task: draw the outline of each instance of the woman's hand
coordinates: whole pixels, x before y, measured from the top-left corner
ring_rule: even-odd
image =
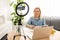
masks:
[[[32,29],[36,27],[34,25],[30,25],[30,26]]]
[[[48,25],[43,25],[45,26],[41,26],[44,27],[48,27]]]
[[[32,29],[36,27],[33,25],[27,25],[27,27]]]

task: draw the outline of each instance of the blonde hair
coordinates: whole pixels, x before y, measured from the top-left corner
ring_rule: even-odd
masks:
[[[41,19],[41,9],[38,7],[37,7],[33,10],[36,11],[34,10],[39,9],[40,13],[39,16]]]

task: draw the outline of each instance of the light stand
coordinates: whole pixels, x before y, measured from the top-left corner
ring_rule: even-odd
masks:
[[[17,4],[19,5],[16,6],[16,13],[19,17],[20,16],[20,19],[18,21],[18,26],[23,24],[21,22],[21,17],[27,16],[25,15],[27,15],[29,11],[29,7],[27,3],[25,2],[21,2]],[[21,15],[18,14],[17,10],[19,9],[21,12],[21,10],[25,10],[25,6],[22,6],[23,3],[24,4],[26,5],[28,10],[27,11],[25,14]],[[25,40],[26,40],[26,36],[24,35],[18,34],[20,35],[14,35],[13,40],[15,40],[15,37],[18,36],[24,36]],[[18,30],[19,33],[19,26],[17,30]],[[20,4],[21,6],[19,6]]]

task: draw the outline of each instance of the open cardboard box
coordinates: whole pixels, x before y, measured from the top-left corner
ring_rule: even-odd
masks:
[[[51,33],[51,31],[53,27],[36,27],[34,30],[32,40],[49,40],[49,37]]]
[[[36,40],[49,40],[49,36],[48,38],[38,39],[33,39]]]

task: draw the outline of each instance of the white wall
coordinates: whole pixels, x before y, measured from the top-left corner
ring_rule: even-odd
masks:
[[[50,16],[48,17],[55,16],[60,16],[59,13],[60,15],[60,0],[25,0],[25,2],[29,4],[30,9],[29,13],[25,18],[26,22],[29,18],[30,17],[33,15],[33,11],[35,7],[40,7],[40,8],[42,12],[42,16]]]
[[[35,7],[40,7],[40,8],[42,12],[42,16],[50,16],[48,17],[55,16],[60,16],[59,13],[60,15],[60,0],[24,0],[25,2],[29,4],[30,10],[28,15],[26,16],[25,17],[25,21],[27,21],[32,15],[33,17],[33,11]],[[7,20],[9,18],[10,8],[10,6],[9,5],[11,0],[0,0],[0,14],[4,14]]]
[[[10,5],[9,7],[10,1],[11,0],[0,0],[0,15],[4,15],[5,19],[5,21],[9,20],[10,10]]]

